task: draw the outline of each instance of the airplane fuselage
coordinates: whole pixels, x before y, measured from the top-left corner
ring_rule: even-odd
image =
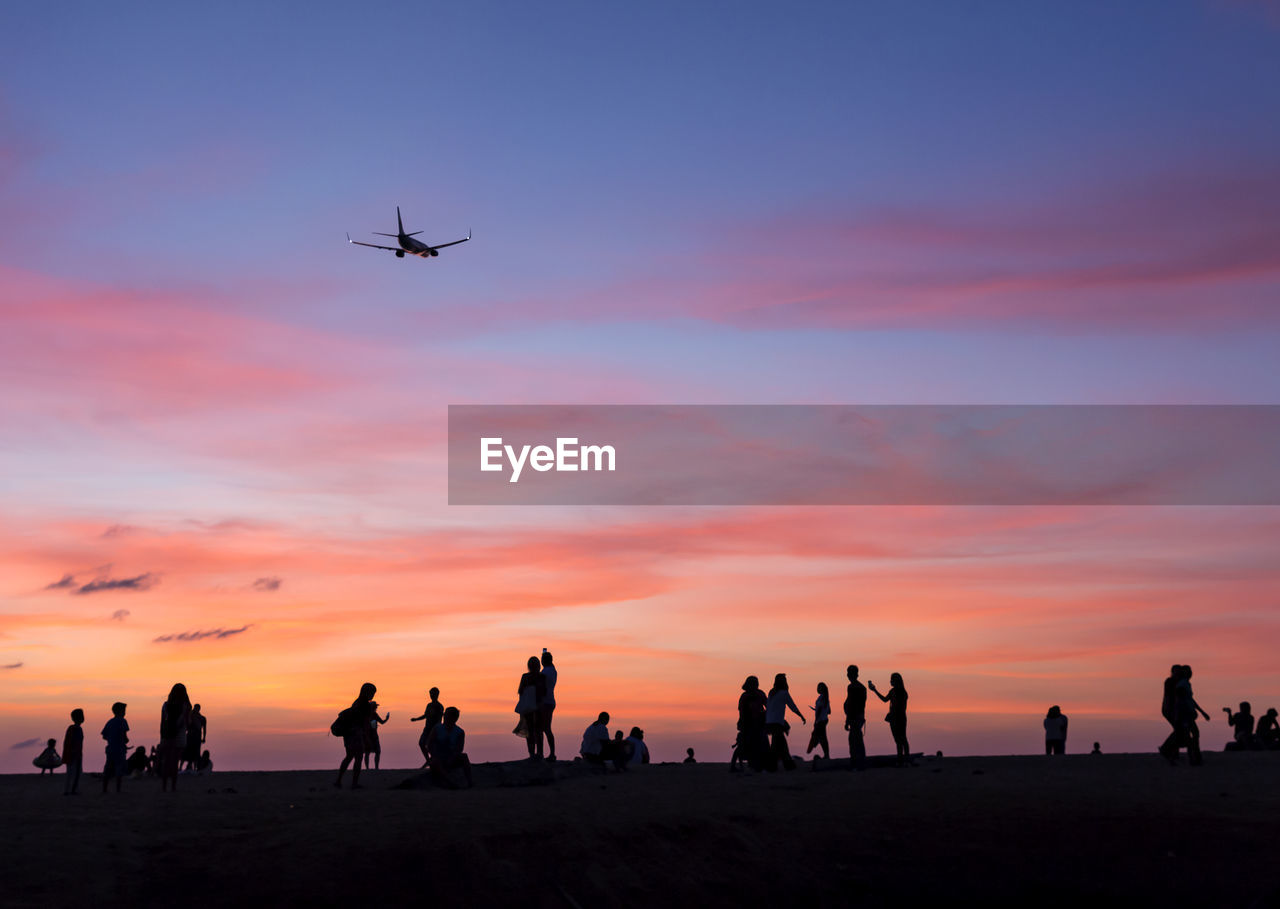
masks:
[[[398,238],[398,243],[404,253],[425,258],[428,258],[439,255],[438,251],[410,237],[401,234]]]

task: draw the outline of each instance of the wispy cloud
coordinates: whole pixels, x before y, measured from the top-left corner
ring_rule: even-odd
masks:
[[[82,586],[76,591],[77,596],[110,590],[128,590],[145,591],[154,585],[159,579],[152,573],[148,572],[134,577],[114,579],[102,577],[94,580]]]
[[[76,584],[75,577],[71,574],[64,574],[58,581],[48,584],[44,589],[49,590],[64,589],[73,588]]]
[[[153,639],[155,643],[178,642],[188,642],[201,640],[209,638],[216,639],[223,639],[243,633],[253,626],[249,623],[240,627],[229,629],[218,628],[214,629],[179,633],[173,633],[159,636]]]
[[[255,580],[252,585],[253,589],[263,592],[273,592],[278,590],[282,583],[282,578],[272,576],[270,577],[262,577]]]
[[[0,667],[0,669],[9,670],[15,670],[23,667],[25,663],[21,662],[17,662],[15,663],[7,664]]]
[[[35,747],[41,744],[41,740],[37,738],[31,738],[12,744],[10,747],[11,750],[17,750]]]
[[[116,609],[111,615],[111,620],[122,622],[131,614],[129,609]]]

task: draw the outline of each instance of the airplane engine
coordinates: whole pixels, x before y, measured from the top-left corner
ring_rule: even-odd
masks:
[[[404,256],[404,251],[402,250],[397,250],[396,249],[395,254],[397,258],[403,258]]]
[[[439,251],[436,249],[431,249],[429,254],[433,257],[437,257],[439,255]]]

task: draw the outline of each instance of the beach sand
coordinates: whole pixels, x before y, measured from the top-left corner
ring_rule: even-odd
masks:
[[[1280,847],[1280,753],[1208,754],[1203,768],[1169,767],[1156,755],[929,758],[913,768],[812,772],[808,764],[788,774],[730,774],[724,764],[662,765],[609,775],[568,763],[537,772],[520,763],[478,765],[475,790],[392,789],[415,771],[383,769],[363,775],[363,791],[334,790],[332,772],[233,772],[181,778],[176,795],[162,793],[156,779],[126,780],[124,793],[102,796],[97,778],[85,777],[77,799],[62,796],[63,777],[0,776],[4,906],[208,906],[400,904],[574,906],[939,905],[975,900],[986,905],[1280,905],[1280,879],[1272,865]]]

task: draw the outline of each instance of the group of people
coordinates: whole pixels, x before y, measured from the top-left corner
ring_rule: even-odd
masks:
[[[1250,702],[1244,701],[1239,703],[1239,710],[1234,712],[1228,707],[1223,708],[1228,718],[1228,725],[1234,729],[1233,739],[1225,745],[1225,750],[1233,751],[1254,750],[1280,750],[1280,724],[1277,720],[1277,708],[1269,708],[1255,724]]]
[[[174,685],[161,709],[160,742],[149,755],[144,747],[138,747],[129,755],[129,724],[126,718],[127,704],[118,701],[111,705],[111,716],[102,729],[101,736],[105,743],[105,761],[102,775],[103,793],[107,792],[112,779],[118,792],[125,776],[159,775],[164,790],[176,790],[177,776],[184,765],[187,772],[201,773],[213,770],[210,752],[202,748],[207,738],[207,723],[199,704],[192,705],[184,685],[179,683]],[[64,734],[62,754],[57,754],[56,739],[49,739],[47,748],[32,762],[44,772],[61,766],[66,768],[64,791],[66,795],[78,795],[83,766],[85,713],[81,707],[70,712],[71,723]]]
[[[778,673],[768,694],[762,690],[757,676],[750,676],[744,681],[738,703],[738,733],[730,763],[730,771],[738,771],[745,765],[755,770],[777,771],[779,764],[787,770],[794,770],[795,764],[787,739],[790,727],[786,717],[788,709],[806,725],[808,721],[791,696],[786,673]],[[901,674],[891,674],[889,692],[881,692],[872,681],[865,686],[859,680],[859,666],[849,664],[846,674],[848,681],[843,709],[850,750],[850,769],[862,769],[866,764],[865,733],[867,694],[868,690],[888,705],[887,721],[895,744],[897,766],[906,766],[912,762],[906,731],[907,692]],[[814,723],[806,754],[819,748],[823,760],[830,760],[830,747],[827,731],[831,713],[829,690],[825,682],[818,682],[816,702],[809,708],[814,714]]]
[[[607,728],[611,718],[607,712],[601,712],[595,721],[588,726],[584,732],[579,753],[585,762],[602,766],[612,765],[617,770],[624,770],[631,765],[642,765],[650,763],[649,749],[644,740],[644,731],[638,727],[632,727],[627,737],[618,729],[611,739]],[[692,749],[688,749],[688,756],[692,758]]]
[[[468,789],[472,784],[471,765],[465,750],[465,732],[458,725],[460,710],[455,706],[444,707],[440,704],[438,688],[431,688],[430,701],[422,716],[411,719],[427,722],[419,742],[425,761],[425,766],[438,783],[449,788],[458,788],[455,776],[459,772]],[[362,788],[359,782],[362,761],[366,768],[369,756],[373,754],[375,770],[379,767],[381,750],[377,728],[390,720],[390,712],[385,718],[378,715],[375,684],[365,682],[351,706],[341,711],[330,727],[332,733],[343,739],[345,753],[334,784],[335,788],[342,788],[343,778],[349,766],[352,770],[351,789]]]

